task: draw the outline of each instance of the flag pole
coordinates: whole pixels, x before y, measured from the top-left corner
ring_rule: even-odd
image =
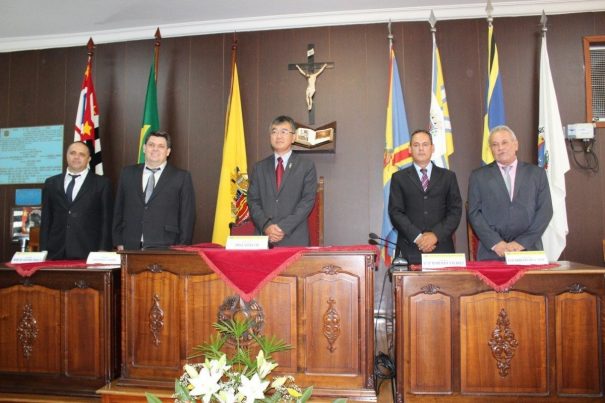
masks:
[[[547,17],[543,9],[541,19],[540,18],[541,31],[542,37],[545,37],[548,29],[547,26]]]
[[[157,85],[157,80],[159,68],[159,51],[161,43],[161,39],[162,39],[159,27],[158,27],[156,31],[154,36],[155,40],[154,45],[154,78]]]
[[[93,57],[94,53],[94,50],[96,46],[91,36],[87,44],[87,53],[89,58],[89,62]]]
[[[493,8],[491,1],[492,0],[488,0],[487,3],[485,10],[487,14],[487,18],[488,26],[491,27],[492,27],[493,19],[493,14],[492,16]]]

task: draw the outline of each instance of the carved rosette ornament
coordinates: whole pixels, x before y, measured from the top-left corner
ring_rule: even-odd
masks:
[[[492,356],[497,360],[497,366],[500,376],[504,377],[508,376],[511,362],[519,343],[516,339],[514,333],[510,327],[510,322],[507,314],[505,310],[501,308],[497,321],[497,327],[492,331],[492,336],[488,343],[492,351]]]
[[[336,349],[334,344],[340,334],[341,329],[340,324],[340,315],[335,307],[336,301],[330,297],[327,302],[328,308],[323,316],[323,333],[326,338],[328,342],[328,350],[333,353]]]
[[[326,274],[331,275],[335,275],[339,273],[342,269],[341,267],[330,264],[330,265],[322,267],[321,271]]]
[[[219,322],[223,322],[228,320],[249,321],[251,325],[248,331],[244,333],[242,337],[238,342],[242,345],[247,345],[253,340],[252,335],[259,336],[261,335],[265,319],[264,309],[257,301],[253,299],[248,302],[244,301],[239,295],[232,295],[225,298],[219,309],[217,317]],[[228,337],[227,342],[236,346],[236,340]]]
[[[150,320],[150,324],[149,325],[151,333],[153,337],[153,342],[156,347],[161,343],[160,338],[160,333],[164,326],[164,322],[163,321],[164,317],[164,313],[160,305],[160,299],[159,295],[155,294],[153,296],[153,301],[149,316]]]
[[[20,321],[17,327],[17,337],[23,348],[23,354],[26,359],[29,359],[33,350],[33,345],[38,336],[38,330],[37,321],[33,314],[33,310],[32,305],[28,303],[24,306]]]
[[[437,293],[440,289],[441,288],[433,284],[429,284],[421,288],[422,292],[425,294],[432,295]]]
[[[583,293],[586,289],[586,287],[578,283],[574,283],[569,286],[568,287],[569,292],[575,294]]]

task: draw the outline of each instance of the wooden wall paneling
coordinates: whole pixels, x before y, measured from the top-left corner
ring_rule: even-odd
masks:
[[[10,101],[8,110],[9,118],[6,127],[33,126],[37,124],[37,118],[34,107],[36,100],[38,83],[37,76],[40,51],[23,52],[13,53],[11,57],[11,83],[9,89],[9,97]]]
[[[2,53],[0,56],[0,128],[8,127],[9,111],[10,98],[9,95],[11,58],[12,54]],[[8,223],[9,215],[9,209],[7,201],[7,186],[0,186],[0,257],[8,256],[8,246],[11,241],[7,238],[11,227]]]
[[[127,44],[123,43],[117,44],[98,44],[95,51],[93,70],[93,77],[99,106],[100,120],[100,134],[102,146],[104,166],[104,175],[110,178],[114,186],[114,196],[118,179],[122,166],[128,163],[134,163],[134,156],[126,152],[126,144],[132,141],[131,137],[138,137],[139,131],[126,131],[127,121],[142,123],[142,108],[135,114],[133,107],[126,104],[133,103],[135,99],[128,91],[123,90],[127,88],[126,73]]]
[[[65,133],[69,132],[69,139],[73,139],[73,125],[75,120],[76,106],[72,108],[73,112],[69,113],[66,109],[67,104],[66,100],[67,70],[66,60],[67,52],[65,49],[50,49],[39,52],[38,67],[36,81],[38,82],[35,96],[32,100],[33,112],[36,117],[36,121],[35,125],[48,125],[65,124]],[[64,145],[69,144],[65,139]],[[71,98],[77,99],[77,95]]]
[[[221,167],[224,138],[225,119],[231,72],[228,66],[230,55],[226,42],[230,42],[230,35],[213,35],[192,38],[190,44],[190,55],[189,59],[190,69],[188,103],[185,107],[188,111],[188,145],[187,154],[189,169],[193,178],[196,195],[197,215],[194,235],[194,239],[205,240],[210,240],[212,236],[217,193]]]

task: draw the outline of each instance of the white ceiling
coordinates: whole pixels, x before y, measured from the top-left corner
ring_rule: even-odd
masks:
[[[432,9],[438,20],[486,17],[486,0],[426,0],[420,6],[417,0],[285,0],[278,1],[264,0],[0,0],[0,52],[83,45],[92,37],[96,43],[103,43],[153,38],[156,27],[160,27],[163,37],[306,27],[317,26],[359,24],[387,22],[427,20]],[[605,0],[526,0],[508,1],[492,0],[493,10],[492,14],[495,18],[508,16],[539,15],[544,10],[547,15],[567,13],[605,11]]]

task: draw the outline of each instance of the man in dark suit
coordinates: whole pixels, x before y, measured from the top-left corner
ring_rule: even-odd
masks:
[[[543,168],[517,160],[518,141],[513,131],[508,126],[498,126],[490,131],[489,144],[495,161],[472,172],[469,182],[469,219],[479,239],[478,260],[490,260],[503,259],[507,251],[542,250],[541,236],[549,224],[553,212],[550,192],[546,174]]]
[[[391,183],[388,210],[391,221],[398,234],[396,256],[400,253],[412,264],[421,263],[421,253],[452,253],[456,250],[453,241],[453,234],[459,225],[462,209],[462,202],[456,177],[454,172],[437,166],[431,162],[431,157],[434,151],[434,145],[430,133],[424,130],[418,130],[412,133],[410,141],[410,150],[413,161],[412,165],[393,174]]]
[[[277,246],[309,246],[309,236],[307,218],[315,203],[317,184],[317,176],[314,163],[292,152],[292,145],[294,141],[295,127],[294,121],[289,116],[279,116],[272,121],[269,132],[271,144],[274,153],[256,164],[250,176],[249,187],[247,198],[251,216],[258,233],[267,235],[271,243]]]
[[[150,132],[143,147],[145,158],[145,163],[125,167],[122,171],[117,192],[113,222],[113,242],[119,250],[129,250],[145,248],[166,248],[172,245],[182,245],[191,244],[195,219],[195,196],[190,173],[168,164],[167,159],[171,151],[171,139],[168,132]]]
[[[97,175],[88,168],[91,156],[88,146],[82,142],[75,142],[68,147],[66,156],[67,164],[66,172],[49,178],[45,182],[43,190],[42,219],[40,231],[40,249],[48,251],[47,258],[52,260],[71,259],[85,259],[91,251],[111,250],[111,228],[112,206],[111,185],[108,178]]]

